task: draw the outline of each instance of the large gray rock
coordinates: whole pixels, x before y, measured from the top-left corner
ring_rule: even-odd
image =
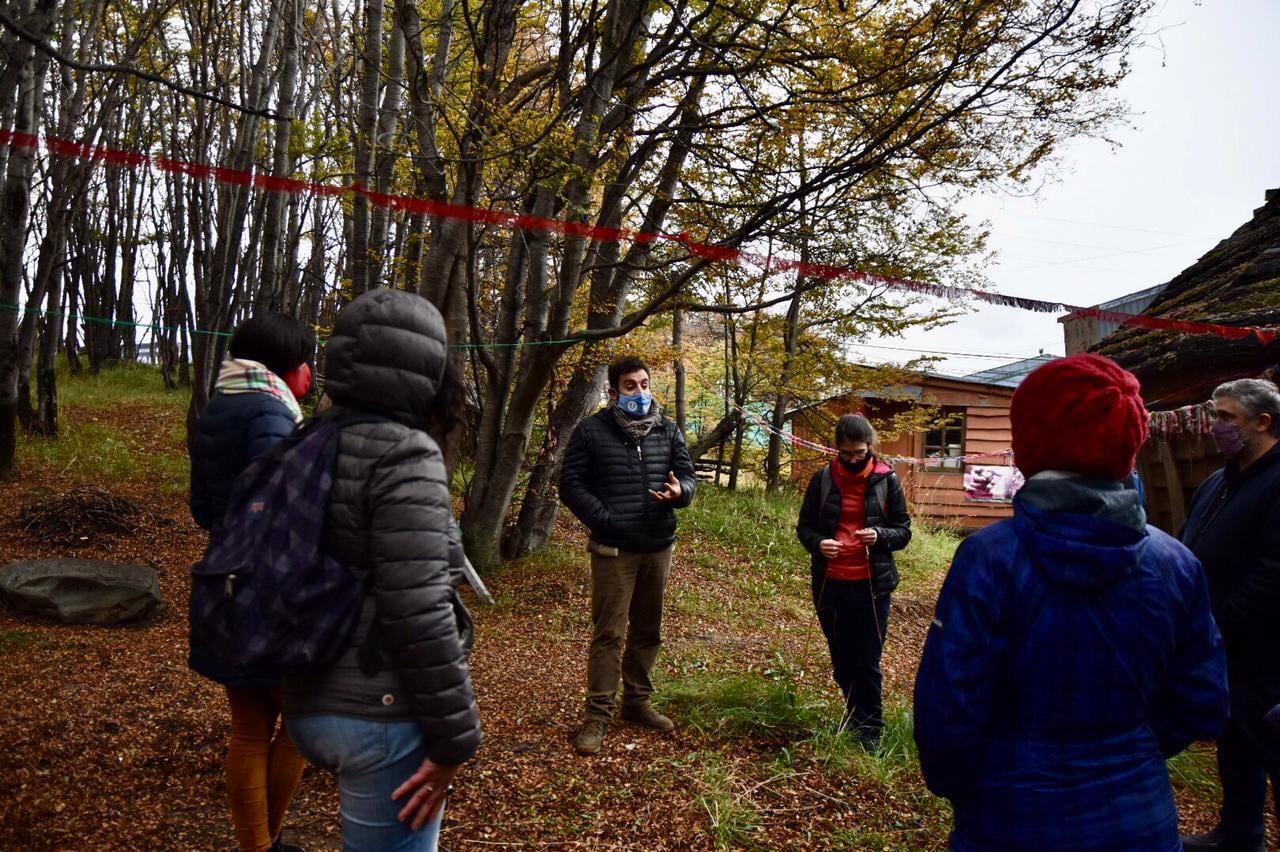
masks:
[[[100,560],[52,558],[15,562],[0,568],[0,596],[14,609],[65,623],[84,624],[112,624],[145,618],[159,606],[161,599],[156,572],[148,566],[113,563]]]

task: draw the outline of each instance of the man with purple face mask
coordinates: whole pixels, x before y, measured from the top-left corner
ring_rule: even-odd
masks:
[[[1228,462],[1197,489],[1181,539],[1200,558],[1208,579],[1214,615],[1226,643],[1231,704],[1229,724],[1218,742],[1218,767],[1224,793],[1219,825],[1207,833],[1183,838],[1185,850],[1218,850],[1222,852],[1265,850],[1264,831],[1267,780],[1270,776],[1280,814],[1280,734],[1274,721],[1280,713],[1280,392],[1272,381],[1244,379],[1221,384],[1213,393],[1216,420],[1212,428],[1214,443]]]

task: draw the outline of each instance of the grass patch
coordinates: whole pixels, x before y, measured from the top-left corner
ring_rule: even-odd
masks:
[[[166,390],[158,367],[127,363],[103,369],[98,375],[70,373],[63,359],[58,368],[58,400],[61,413],[59,436],[52,440],[18,431],[18,457],[40,468],[86,480],[107,482],[144,476],[158,483],[159,490],[172,494],[183,493],[189,487],[189,463],[185,450],[185,421],[182,416],[190,402],[190,389]],[[148,420],[148,432],[154,437],[162,437],[165,450],[157,453],[155,444],[144,445],[138,436],[95,421],[94,413],[110,411],[124,405],[157,410],[162,415]],[[90,413],[89,418],[65,416],[67,412]]]
[[[42,635],[19,630],[0,630],[0,654],[4,654],[19,650],[40,648],[47,644],[47,639]]]
[[[122,402],[185,410],[190,403],[190,388],[180,388],[170,391],[165,388],[159,368],[154,365],[127,363],[105,368],[97,375],[90,374],[86,368],[79,374],[71,374],[64,357],[59,364],[57,374],[57,389],[60,405],[78,408],[94,409],[109,408]]]
[[[885,706],[885,720],[879,753],[867,752],[851,731],[830,725],[817,728],[809,739],[786,751],[779,762],[786,767],[805,761],[817,764],[833,774],[855,776],[872,781],[882,789],[888,790],[919,779],[919,762],[913,734],[913,717],[907,706]]]
[[[763,816],[749,798],[747,779],[726,762],[718,752],[693,752],[680,764],[685,771],[696,770],[696,803],[707,813],[710,835],[717,848],[756,847],[755,836],[764,823]]]
[[[905,549],[896,553],[895,557],[901,576],[900,591],[910,594],[933,597],[939,589],[961,540],[960,536],[954,531],[944,527],[932,527],[922,524],[915,524],[912,530],[912,540]]]
[[[795,528],[800,502],[795,493],[785,489],[773,494],[757,489],[731,491],[706,483],[699,483],[697,494],[692,504],[680,516],[682,531],[712,540],[729,552],[746,558],[753,569],[751,579],[757,582],[767,581],[779,586],[808,576],[809,556],[796,538]]]
[[[156,453],[133,436],[106,425],[89,422],[63,428],[57,440],[19,433],[18,450],[21,457],[39,467],[65,474],[105,482],[134,478],[143,473],[158,481],[163,492],[172,494],[183,493],[189,486],[189,463],[186,455],[179,450],[163,453]],[[179,424],[174,430],[174,442],[180,442],[182,428]]]
[[[662,684],[655,696],[655,701],[679,716],[685,724],[714,739],[729,742],[745,737],[779,741],[790,741],[809,738],[816,729],[839,718],[840,710],[831,700],[799,686],[785,660],[779,654],[771,665],[762,671],[728,675],[703,669],[685,668],[678,678]]]
[[[1216,765],[1216,748],[1211,745],[1197,743],[1167,761],[1168,771],[1175,786],[1189,791],[1198,798],[1216,800],[1221,798],[1221,787]]]

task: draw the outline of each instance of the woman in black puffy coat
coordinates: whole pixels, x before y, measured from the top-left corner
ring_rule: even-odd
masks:
[[[340,311],[327,345],[325,393],[333,400],[334,415],[354,414],[370,418],[342,426],[322,548],[363,580],[366,596],[349,647],[329,669],[285,680],[285,714],[294,741],[307,759],[336,773],[341,801],[343,841],[346,850],[434,850],[443,807],[452,779],[480,745],[481,731],[466,655],[459,637],[450,579],[451,498],[440,448],[426,430],[444,391],[447,355],[446,331],[439,313],[426,299],[401,291],[380,289],[364,293]]]

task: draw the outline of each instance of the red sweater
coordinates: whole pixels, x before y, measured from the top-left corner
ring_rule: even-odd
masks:
[[[826,561],[826,574],[830,579],[857,581],[870,579],[871,574],[867,547],[853,536],[856,531],[865,527],[865,498],[868,481],[875,465],[873,458],[858,474],[851,473],[837,460],[831,464],[834,483],[841,496],[841,513],[834,539],[842,544],[840,554]]]

